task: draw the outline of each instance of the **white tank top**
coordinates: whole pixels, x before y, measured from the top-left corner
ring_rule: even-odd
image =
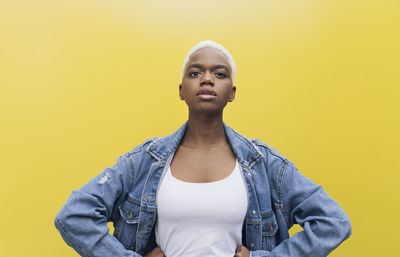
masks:
[[[242,229],[243,223],[247,210],[247,193],[240,169],[237,159],[234,170],[226,177],[220,180],[212,182],[198,183],[186,182],[178,179],[173,176],[168,163],[167,170],[160,183],[157,195],[157,221],[155,226],[156,242],[164,253],[166,257],[230,257],[234,256],[237,246],[241,245],[242,237]]]

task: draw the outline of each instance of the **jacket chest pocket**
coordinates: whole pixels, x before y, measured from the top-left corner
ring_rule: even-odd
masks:
[[[136,235],[138,227],[139,221],[140,205],[129,199],[119,206],[119,211],[121,217],[116,227],[114,235],[124,246],[127,249],[131,250],[135,250]]]
[[[271,251],[276,245],[276,238],[275,236],[277,232],[278,228],[276,217],[273,211],[269,211],[269,212],[262,214],[261,213],[262,219],[262,249],[264,250]]]

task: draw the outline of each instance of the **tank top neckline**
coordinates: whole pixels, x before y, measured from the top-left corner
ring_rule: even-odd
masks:
[[[229,175],[221,179],[215,181],[207,182],[189,182],[181,180],[173,176],[170,167],[170,165],[168,165],[168,170],[167,172],[169,177],[173,180],[179,183],[183,184],[187,184],[192,185],[192,184],[203,185],[212,185],[224,182],[228,180],[233,176],[235,172],[238,167],[238,161],[236,157],[235,159],[235,166],[233,170],[231,171]]]

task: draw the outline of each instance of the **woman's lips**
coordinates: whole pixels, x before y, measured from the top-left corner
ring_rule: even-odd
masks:
[[[208,94],[201,94],[197,95],[198,97],[204,100],[212,100],[216,98],[216,96]]]

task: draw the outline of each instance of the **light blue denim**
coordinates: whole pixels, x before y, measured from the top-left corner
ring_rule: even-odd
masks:
[[[273,148],[258,139],[248,139],[223,123],[226,136],[240,164],[241,173],[247,189],[248,207],[242,230],[242,244],[249,249],[252,257],[315,257],[326,256],[342,242],[350,236],[352,231],[350,219],[336,201],[331,198],[323,188],[301,174],[293,163]],[[173,155],[184,135],[187,128],[187,120],[177,131],[164,137],[150,138],[130,151],[118,157],[116,164],[106,169],[78,190],[74,190],[65,204],[55,217],[55,225],[68,245],[74,248],[83,257],[142,257],[156,246],[154,229],[157,216],[157,207],[156,196],[159,183]],[[288,230],[295,224],[299,224],[304,230],[289,238]],[[107,222],[114,222],[114,235],[109,234]]]

